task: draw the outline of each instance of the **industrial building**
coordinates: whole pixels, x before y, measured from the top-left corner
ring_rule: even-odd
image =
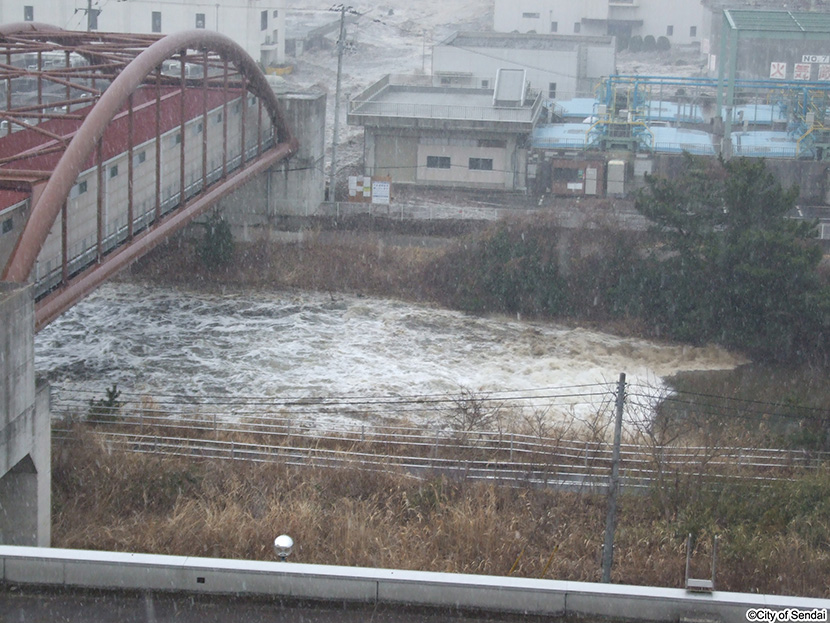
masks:
[[[112,32],[140,34],[167,34],[190,29],[205,29],[214,31],[229,37],[265,68],[285,63],[285,22],[286,0],[271,0],[253,3],[248,0],[224,0],[220,3],[200,0],[138,0],[90,3],[86,0],[4,0],[0,5],[0,25],[21,22],[37,22],[48,23],[69,30]]]
[[[543,112],[542,95],[529,89],[525,70],[501,69],[494,76],[492,88],[457,88],[432,86],[429,77],[400,81],[392,76],[386,76],[349,102],[348,124],[364,126],[364,171],[370,176],[390,178],[393,183],[404,183],[512,191],[525,189],[528,138]]]
[[[596,86],[603,77],[616,73],[616,51],[614,38],[609,36],[578,36],[539,34],[461,32],[455,34],[433,47],[432,72],[435,86],[455,86],[491,89],[495,77],[493,67],[525,70],[530,87],[550,99],[569,99],[593,94]]]
[[[493,29],[498,32],[539,33],[603,36],[610,35],[620,37],[641,36],[666,37],[672,45],[701,44],[707,35],[704,31],[708,9],[698,0],[587,0],[580,2],[568,0],[495,0]]]

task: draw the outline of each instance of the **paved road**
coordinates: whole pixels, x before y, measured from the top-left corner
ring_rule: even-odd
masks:
[[[335,603],[285,602],[276,600],[198,595],[128,592],[108,592],[88,590],[57,590],[46,588],[0,586],[0,623],[168,623],[230,623],[234,622],[257,623],[273,622],[288,623],[512,623],[542,622],[539,617],[463,613],[424,609],[407,609],[388,606],[360,606]]]

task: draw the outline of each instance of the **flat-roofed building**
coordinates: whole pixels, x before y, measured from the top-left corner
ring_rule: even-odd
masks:
[[[248,0],[223,0],[219,2],[200,0],[138,0],[90,3],[86,0],[3,0],[0,4],[0,23],[31,22],[49,23],[70,30],[86,30],[108,32],[168,34],[184,30],[205,29],[218,32],[232,39],[265,68],[284,63],[285,57],[285,24],[286,0],[265,0],[259,3]]]
[[[529,89],[524,71],[507,68],[494,77],[494,88],[466,88],[433,86],[428,78],[386,76],[349,102],[348,124],[364,126],[364,161],[366,175],[389,177],[395,183],[446,186],[512,191],[525,189],[525,174],[529,137],[542,112],[542,95]]]
[[[570,99],[583,96],[593,96],[594,90],[601,78],[616,73],[615,38],[610,36],[596,36],[588,37],[542,34],[460,32],[454,34],[433,48],[433,61],[432,72],[436,86],[461,86],[479,88],[493,88],[495,76],[494,67],[524,69],[531,87],[541,92],[545,99]]]
[[[700,44],[704,36],[704,26],[708,24],[704,16],[707,12],[702,2],[695,0],[584,0],[577,2],[573,0],[495,0],[494,13],[494,30],[499,32],[540,33],[582,35],[611,35],[624,37],[639,36],[667,37],[672,45]]]

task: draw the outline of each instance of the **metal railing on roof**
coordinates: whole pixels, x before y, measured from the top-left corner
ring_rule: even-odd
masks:
[[[486,106],[476,106],[376,101],[366,100],[362,101],[352,100],[349,104],[349,114],[368,117],[373,116],[388,117],[477,121],[532,123],[538,110],[537,103],[541,103],[541,98],[537,97],[536,101],[532,107],[518,107],[514,108]]]

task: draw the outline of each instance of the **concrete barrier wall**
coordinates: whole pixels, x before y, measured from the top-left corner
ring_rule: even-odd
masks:
[[[118,590],[144,590],[215,594],[233,594],[239,597],[269,596],[295,599],[409,605],[543,615],[573,615],[589,617],[610,617],[643,621],[676,621],[680,619],[711,619],[725,622],[745,622],[748,608],[769,608],[830,609],[830,600],[779,596],[721,592],[695,594],[679,589],[542,580],[502,577],[284,563],[4,546],[0,546],[0,571],[3,583]]]

